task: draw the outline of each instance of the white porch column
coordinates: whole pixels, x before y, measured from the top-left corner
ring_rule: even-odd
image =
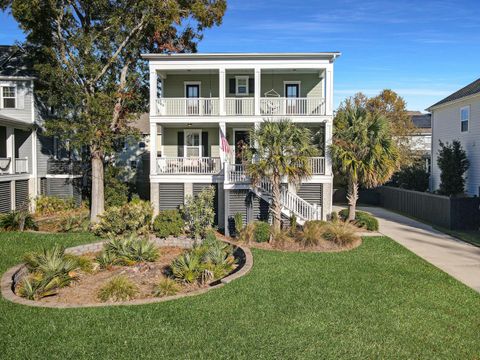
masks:
[[[150,116],[153,116],[157,114],[157,85],[158,77],[157,72],[154,68],[150,67],[150,75],[149,79],[150,91]]]
[[[256,116],[260,116],[260,108],[261,88],[261,69],[259,68],[255,68],[254,71],[254,106],[255,112],[254,112]]]
[[[221,116],[226,115],[225,103],[226,93],[226,72],[225,68],[220,68],[219,71],[219,113]]]
[[[156,175],[157,173],[157,124],[155,123],[150,123],[150,175]]]
[[[32,145],[32,154],[31,152],[32,165],[30,183],[31,187],[30,192],[30,197],[35,199],[38,195],[38,189],[37,166],[37,129],[32,129],[31,137]],[[30,210],[34,213],[36,206],[36,201],[34,200],[30,202]]]
[[[325,175],[332,175],[332,162],[330,153],[329,149],[331,144],[332,144],[332,130],[333,126],[332,125],[333,121],[334,120],[330,119],[324,123],[325,125],[325,138],[324,142],[325,142],[324,148],[325,154]]]
[[[219,148],[220,160],[222,165],[227,161],[227,157],[223,149],[222,142],[222,138],[225,138],[226,140],[226,123],[224,122],[220,122],[219,125]]]
[[[326,115],[333,115],[333,72],[331,67],[330,67],[326,69],[325,74],[326,77],[325,82],[326,85],[325,92]]]
[[[15,137],[14,128],[12,127],[7,127],[6,130],[6,137],[7,141],[6,145],[6,152],[7,158],[10,158],[10,162],[9,171],[10,174],[15,174]]]

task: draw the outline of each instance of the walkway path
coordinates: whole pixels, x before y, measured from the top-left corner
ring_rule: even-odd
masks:
[[[361,207],[360,210],[366,211],[372,213],[379,221],[381,233],[393,239],[408,249],[463,283],[480,293],[480,248],[461,241],[434,229],[430,226],[423,223],[384,209],[376,207]]]

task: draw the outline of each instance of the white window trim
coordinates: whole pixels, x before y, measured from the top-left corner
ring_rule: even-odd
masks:
[[[199,81],[185,81],[184,84],[184,97],[187,98],[187,85],[198,85],[199,87],[199,98],[201,98],[201,93],[202,95],[201,88],[201,82]]]
[[[238,96],[248,96],[249,94],[249,76],[235,76],[235,95]],[[239,93],[238,90],[238,86],[239,88],[238,81],[241,80],[245,80],[246,82],[246,86],[245,84],[246,90],[246,92],[244,93]]]
[[[0,109],[18,109],[18,94],[17,87],[15,84],[11,85],[12,84],[6,85],[8,84],[2,84],[4,85],[0,85]],[[12,87],[14,88],[15,98],[14,96],[15,102],[15,106],[12,108],[5,108],[4,105],[4,97],[3,92],[5,87]],[[12,97],[7,97],[10,99],[12,99]]]
[[[462,133],[468,133],[470,129],[469,123],[470,117],[470,105],[468,105],[460,108],[460,126],[461,124],[460,131]],[[462,112],[465,110],[467,110],[468,114],[468,118],[465,120],[462,119]],[[466,122],[467,124],[467,130],[465,131],[462,130],[462,123],[463,123]]]
[[[193,134],[197,133],[199,136],[199,146],[198,144],[199,152],[199,158],[203,157],[202,150],[203,150],[202,137],[202,130],[200,129],[184,129],[184,158],[189,158],[187,154],[188,154],[187,149],[188,148],[187,143],[187,134]],[[194,146],[189,146],[191,147],[193,148]],[[196,157],[191,157],[194,158]]]
[[[283,89],[283,93],[285,98],[287,97],[286,89],[286,85],[298,85],[299,91],[298,98],[302,97],[301,85],[301,81],[284,81]]]
[[[231,152],[233,156],[233,163],[235,163],[236,155],[236,145],[235,138],[236,132],[241,132],[245,131],[250,132],[251,130],[251,128],[233,128],[233,136],[232,143]]]

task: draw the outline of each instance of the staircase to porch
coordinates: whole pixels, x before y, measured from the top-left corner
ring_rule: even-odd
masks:
[[[315,204],[311,204],[296,194],[286,189],[281,189],[281,203],[282,207],[281,210],[282,214],[288,217],[295,215],[299,225],[303,225],[305,221],[318,220],[322,220],[322,209]],[[272,198],[272,184],[265,180],[251,189],[255,194],[271,204]]]

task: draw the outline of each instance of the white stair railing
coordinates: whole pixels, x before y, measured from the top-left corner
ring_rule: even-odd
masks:
[[[225,169],[227,181],[227,183],[249,183],[250,179],[247,175],[245,169],[245,165],[241,164],[233,164],[225,163]]]

